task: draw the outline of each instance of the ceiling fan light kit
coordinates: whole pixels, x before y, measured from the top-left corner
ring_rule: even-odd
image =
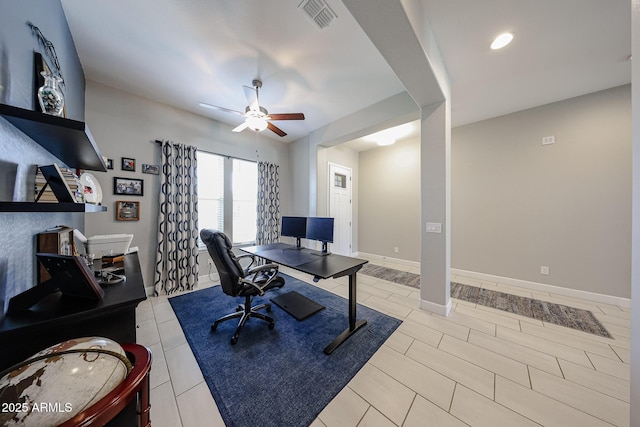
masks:
[[[262,81],[255,78],[252,82],[253,87],[243,86],[248,104],[244,112],[242,112],[201,102],[199,105],[203,107],[238,114],[245,117],[245,122],[233,129],[233,132],[240,132],[247,128],[257,132],[261,132],[267,128],[281,137],[288,135],[278,127],[271,123],[272,120],[305,120],[304,113],[285,113],[269,114],[266,108],[262,107],[259,103],[259,90],[262,86]]]
[[[265,130],[267,127],[267,122],[264,117],[255,117],[249,116],[245,121],[245,122],[250,129],[255,131],[258,132]]]

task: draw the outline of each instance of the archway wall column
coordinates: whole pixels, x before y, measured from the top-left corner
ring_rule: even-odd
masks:
[[[450,101],[451,85],[434,36],[430,28],[423,2],[416,0],[342,0],[345,5],[390,66],[416,104],[421,108],[421,223],[419,232],[421,237],[421,278],[420,307],[438,314],[447,315],[451,309],[450,296],[450,244],[451,140]]]

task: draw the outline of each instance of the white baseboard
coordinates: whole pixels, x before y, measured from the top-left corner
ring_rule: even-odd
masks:
[[[483,281],[495,282],[528,290],[532,290],[551,293],[559,295],[583,299],[593,302],[614,305],[626,308],[631,308],[631,299],[569,288],[517,279],[453,268],[452,267],[449,274],[463,276]],[[421,264],[418,262],[400,259],[379,255],[362,252],[356,252],[352,256],[362,256],[374,260],[379,260],[419,268]],[[432,310],[427,307],[422,307],[426,310],[439,313],[444,310],[445,306],[439,306]],[[427,301],[421,302],[421,308],[424,304],[433,304]]]
[[[613,296],[568,288],[517,279],[510,278],[452,268],[451,275],[458,275],[468,277],[474,279],[495,282],[528,290],[532,290],[551,293],[571,297],[578,298],[598,303],[614,305],[627,308],[631,308],[631,300],[627,298]]]
[[[419,304],[421,309],[427,311],[440,315],[445,317],[449,315],[452,309],[451,300],[445,305],[433,303],[433,302],[421,299]]]
[[[210,279],[209,274],[201,275],[198,278],[198,282],[201,283],[208,282],[212,282],[214,283],[219,281],[220,280],[218,275],[217,272],[211,274],[211,278]]]
[[[212,282],[213,281],[209,279],[209,275],[200,275],[198,278],[198,283]],[[145,292],[147,296],[153,296],[154,292],[154,287],[152,286],[147,286],[149,287],[145,287]],[[216,272],[215,274],[212,274],[212,278],[214,283],[219,280],[219,277]]]
[[[411,267],[415,267],[420,268],[420,262],[412,261],[384,256],[373,254],[362,252],[355,252],[352,256],[356,257],[360,256],[368,258],[373,259],[390,262]]]

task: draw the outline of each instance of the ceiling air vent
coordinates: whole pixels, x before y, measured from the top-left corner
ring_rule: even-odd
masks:
[[[327,3],[323,0],[303,0],[298,7],[300,9],[321,29],[328,27],[337,16]]]

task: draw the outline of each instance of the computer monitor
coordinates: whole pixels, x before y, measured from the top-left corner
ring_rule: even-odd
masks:
[[[328,254],[327,243],[333,243],[334,225],[334,218],[318,217],[307,217],[306,238],[312,240],[316,240],[322,242],[322,254]]]
[[[296,238],[296,248],[301,248],[301,243],[300,239],[306,237],[307,218],[305,217],[283,216],[282,219],[281,236],[293,237]]]

